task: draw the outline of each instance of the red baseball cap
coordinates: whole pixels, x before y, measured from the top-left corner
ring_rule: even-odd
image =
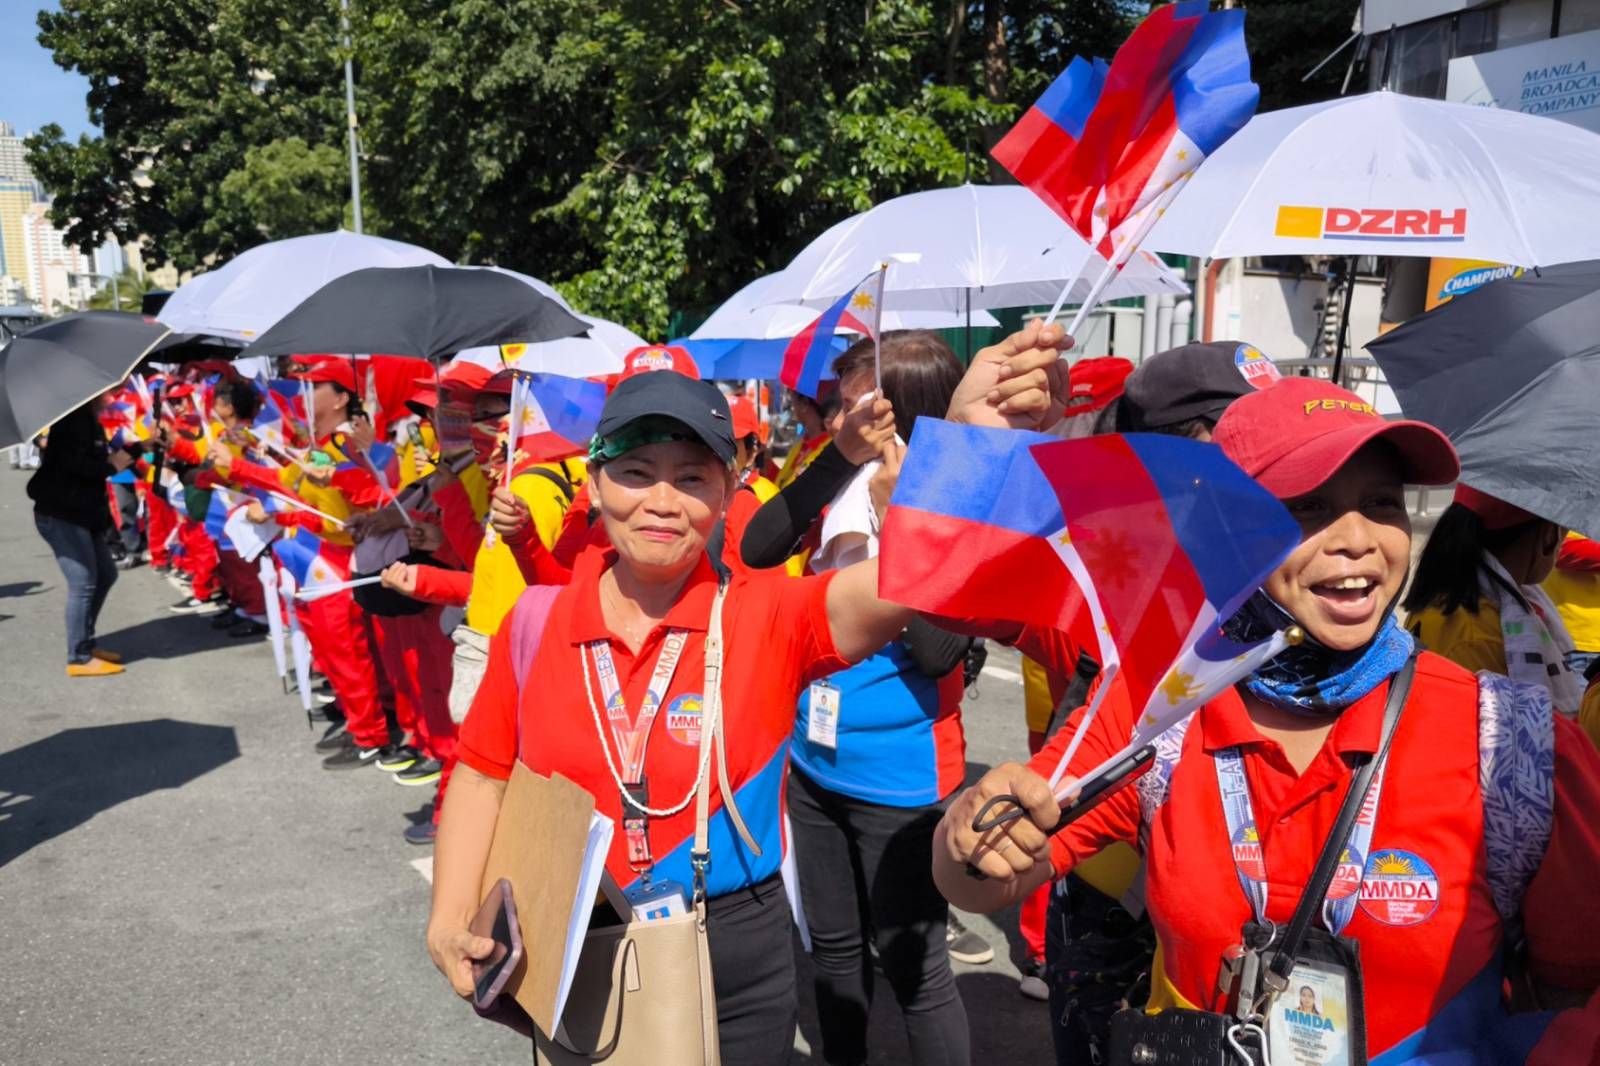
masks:
[[[1122,395],[1126,378],[1133,372],[1134,366],[1130,360],[1108,356],[1082,359],[1070,368],[1070,395],[1066,412],[1069,417],[1100,410]]]
[[[1453,502],[1461,505],[1476,515],[1487,532],[1502,530],[1537,520],[1538,516],[1463,483],[1458,483],[1454,492]]]
[[[1358,451],[1373,440],[1382,439],[1393,446],[1404,464],[1404,479],[1408,484],[1443,485],[1457,480],[1460,465],[1452,444],[1439,429],[1418,421],[1388,421],[1357,395],[1323,379],[1290,377],[1234,400],[1220,418],[1211,437],[1226,455],[1281,500],[1303,495],[1324,483]]]
[[[300,365],[288,373],[286,377],[311,382],[327,382],[338,385],[351,393],[359,393],[353,361],[347,356],[322,354],[324,355],[295,356],[294,361]]]
[[[732,434],[736,440],[749,436],[760,436],[760,420],[754,404],[745,395],[733,395],[728,400],[731,414]]]
[[[681,346],[649,345],[631,350],[624,358],[624,370],[616,377],[616,384],[638,374],[662,370],[671,370],[696,380],[701,377],[697,364],[688,351]]]

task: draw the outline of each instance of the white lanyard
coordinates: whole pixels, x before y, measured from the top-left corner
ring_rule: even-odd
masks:
[[[636,785],[642,781],[645,758],[653,722],[662,705],[682,656],[688,630],[672,629],[665,636],[650,681],[636,717],[630,720],[607,640],[592,641],[586,647],[592,658],[621,765],[623,784]]]
[[[1239,882],[1252,907],[1257,924],[1266,925],[1267,886],[1264,848],[1253,813],[1243,759],[1237,746],[1216,752],[1214,761],[1230,840],[1230,849]],[[1386,756],[1376,769],[1323,904],[1322,919],[1329,932],[1338,936],[1354,914],[1369,852],[1386,768]]]

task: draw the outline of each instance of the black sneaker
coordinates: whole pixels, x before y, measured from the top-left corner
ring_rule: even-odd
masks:
[[[421,846],[431,846],[435,841],[437,834],[437,826],[430,820],[410,826],[404,831],[403,836],[406,843]]]
[[[437,759],[423,758],[393,775],[395,783],[407,786],[415,786],[430,785],[436,783],[442,777],[443,763]]]
[[[343,770],[370,765],[385,751],[387,747],[363,747],[352,741],[322,761],[323,768],[327,770]]]
[[[185,599],[169,606],[169,611],[175,614],[213,614],[224,610],[224,605],[213,600],[202,601],[192,595]]]
[[[353,741],[348,733],[345,723],[341,720],[330,725],[323,735],[314,745],[314,749],[320,752],[337,752],[353,745]]]
[[[238,624],[243,620],[230,610],[221,613],[211,620],[210,627],[215,630],[222,630],[229,629]]]
[[[393,773],[405,770],[423,761],[421,752],[409,744],[403,745],[390,744],[384,747],[375,761],[375,765],[382,771]]]
[[[239,639],[253,638],[266,635],[270,632],[270,626],[247,618],[235,622],[227,631],[230,638]]]
[[[991,962],[995,955],[993,947],[980,935],[966,928],[952,912],[949,917],[947,925],[947,944],[950,957],[957,961],[971,965],[982,965]]]

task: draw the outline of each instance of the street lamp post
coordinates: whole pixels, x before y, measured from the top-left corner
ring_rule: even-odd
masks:
[[[344,66],[350,170],[350,180],[352,199],[354,232],[362,235],[363,227],[359,168],[358,139],[350,29],[348,16],[349,0],[341,0],[341,21],[345,54]]]

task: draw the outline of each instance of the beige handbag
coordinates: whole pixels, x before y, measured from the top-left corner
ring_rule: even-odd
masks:
[[[694,898],[689,913],[664,919],[590,930],[584,943],[560,1026],[552,1038],[536,1036],[536,1061],[549,1066],[720,1066],[715,989],[708,946],[704,874],[708,858],[709,769],[714,749],[724,805],[745,843],[759,856],[759,850],[732,801],[721,734],[722,605],[725,585],[713,604],[705,652],[706,667],[700,767],[694,792],[695,820],[693,851],[695,870]]]

